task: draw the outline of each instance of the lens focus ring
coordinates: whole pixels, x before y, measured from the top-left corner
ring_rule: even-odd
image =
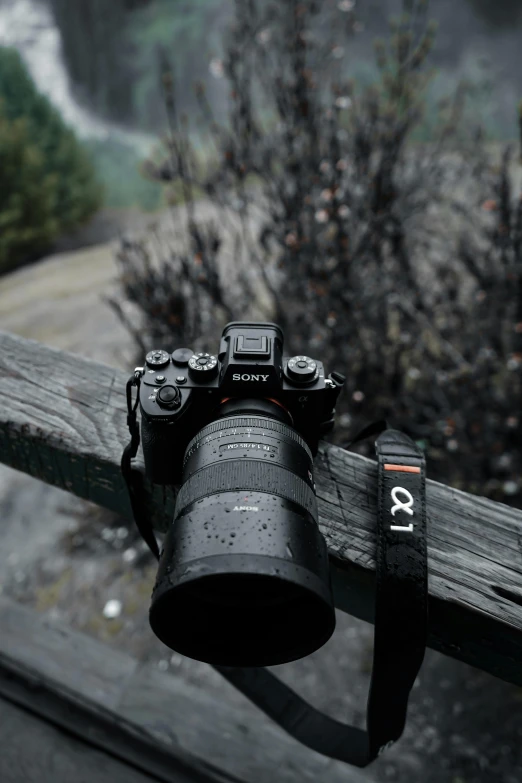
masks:
[[[207,496],[235,490],[262,491],[284,498],[302,507],[317,520],[318,513],[316,497],[313,491],[304,480],[279,465],[248,459],[250,460],[233,460],[207,466],[191,476],[181,487],[176,502],[175,516],[179,515],[186,506]]]

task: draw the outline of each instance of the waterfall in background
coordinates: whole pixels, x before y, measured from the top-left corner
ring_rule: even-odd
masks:
[[[33,79],[39,90],[47,96],[60,112],[64,119],[77,133],[80,138],[114,139],[133,148],[142,155],[146,155],[157,140],[153,135],[126,130],[122,127],[98,117],[75,98],[62,55],[61,37],[50,10],[43,0],[0,0],[0,45],[14,47],[19,51],[30,72]]]

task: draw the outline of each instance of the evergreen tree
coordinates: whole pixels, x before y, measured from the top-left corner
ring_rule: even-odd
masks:
[[[0,264],[4,270],[20,262],[20,254],[32,257],[54,241],[60,233],[71,230],[87,220],[100,206],[102,193],[87,152],[47,98],[38,92],[18,53],[14,50],[0,47],[0,100],[2,108],[2,141],[0,145],[0,175],[2,182],[0,201],[0,224],[3,230],[1,240],[4,259]],[[42,201],[40,214],[33,199],[39,192]],[[35,238],[33,246],[29,237]],[[19,165],[19,176],[15,175]]]
[[[35,144],[31,142],[26,120],[22,119],[10,120],[4,116],[0,106],[0,176],[2,184],[0,191],[0,272],[6,272],[13,268],[20,262],[42,250],[55,238],[58,230],[58,223],[56,211],[56,175],[45,172],[45,162],[42,154]]]

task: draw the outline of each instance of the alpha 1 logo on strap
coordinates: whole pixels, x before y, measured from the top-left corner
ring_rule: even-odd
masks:
[[[391,496],[394,503],[391,509],[391,514],[393,518],[399,510],[413,516],[414,512],[413,508],[414,502],[414,498],[408,490],[400,486],[394,486],[391,491]],[[420,467],[399,465],[386,463],[383,468],[387,471],[393,471],[407,473],[421,473]],[[390,529],[396,531],[413,532],[414,527],[412,522],[408,525],[390,525]]]

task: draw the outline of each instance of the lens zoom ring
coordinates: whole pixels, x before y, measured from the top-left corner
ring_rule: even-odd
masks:
[[[299,477],[279,465],[248,459],[246,460],[230,460],[225,463],[214,464],[203,468],[189,478],[182,486],[177,496],[175,516],[179,515],[186,506],[204,497],[228,491],[243,490],[262,492],[280,496],[301,506],[317,520],[318,514],[316,496],[310,487]]]
[[[229,429],[239,427],[250,427],[274,432],[292,439],[305,449],[311,460],[313,460],[309,447],[302,437],[293,429],[289,426],[281,422],[260,416],[250,418],[234,416],[220,419],[206,426],[192,439],[187,448],[188,453],[196,442],[216,432],[222,432]]]

